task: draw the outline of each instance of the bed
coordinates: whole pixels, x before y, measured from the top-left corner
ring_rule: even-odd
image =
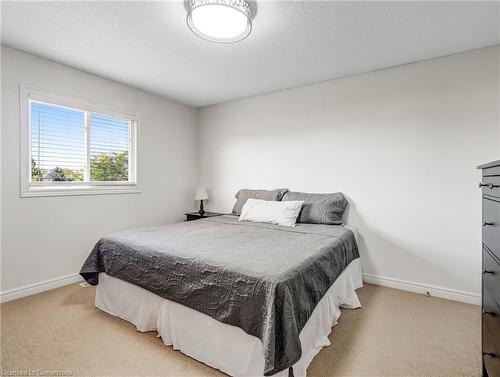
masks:
[[[288,368],[293,368],[295,376],[305,375],[307,367],[316,353],[329,342],[327,337],[340,314],[339,306],[354,308],[360,305],[354,290],[362,286],[357,244],[353,231],[343,226],[299,224],[295,227],[237,221],[238,217],[229,215],[153,228],[121,232],[104,237],[97,243],[84,264],[80,273],[89,284],[97,285],[96,307],[130,321],[141,331],[158,331],[164,342],[205,363],[232,375],[243,376],[267,375],[288,376]]]

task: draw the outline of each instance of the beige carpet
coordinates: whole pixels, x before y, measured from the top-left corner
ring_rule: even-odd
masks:
[[[3,375],[15,370],[67,371],[76,376],[221,376],[223,374],[164,345],[154,332],[139,334],[131,324],[98,310],[93,306],[94,288],[83,288],[78,285],[72,285],[1,305],[1,364]],[[475,376],[480,376],[480,307],[374,286],[368,285],[358,291],[363,308],[355,310],[343,310],[339,323],[331,333],[332,346],[323,349],[316,357],[308,370],[308,376]]]

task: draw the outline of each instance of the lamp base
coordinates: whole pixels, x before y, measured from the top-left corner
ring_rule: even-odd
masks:
[[[200,203],[200,210],[198,212],[202,217],[205,213],[203,206],[203,200],[201,200]]]

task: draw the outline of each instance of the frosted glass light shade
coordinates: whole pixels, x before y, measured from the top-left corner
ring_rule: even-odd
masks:
[[[209,199],[208,193],[206,188],[205,187],[201,187],[199,188],[198,188],[195,196],[195,200],[205,200]]]
[[[187,19],[187,24],[192,31],[201,38],[214,42],[225,43],[230,43],[239,41],[247,37],[251,30],[251,20],[250,22],[251,9],[248,3],[243,0],[189,0],[187,3],[188,12]]]

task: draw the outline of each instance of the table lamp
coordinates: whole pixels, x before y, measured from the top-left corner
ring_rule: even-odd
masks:
[[[208,200],[208,193],[206,188],[205,187],[201,187],[199,188],[198,188],[195,196],[195,200],[200,200],[200,210],[198,211],[200,215],[203,215],[205,212],[203,206],[203,202],[204,200]]]

